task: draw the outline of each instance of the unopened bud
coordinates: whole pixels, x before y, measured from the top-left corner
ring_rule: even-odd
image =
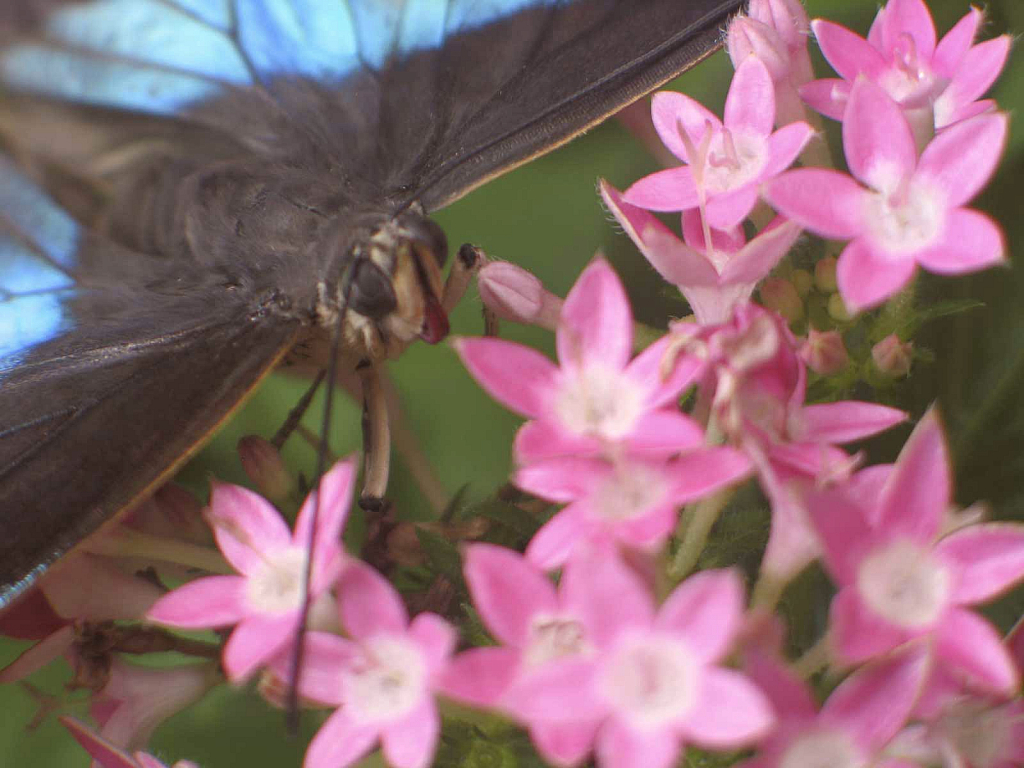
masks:
[[[294,489],[295,483],[294,478],[286,466],[278,450],[268,441],[253,434],[242,438],[238,444],[239,457],[244,470],[262,495],[274,502],[286,499]]]
[[[759,290],[762,304],[765,308],[775,311],[789,322],[795,322],[801,320],[804,316],[804,305],[796,289],[789,281],[778,278],[767,278],[761,285]]]
[[[768,26],[756,20],[741,15],[735,17],[729,24],[726,40],[726,48],[735,69],[748,57],[752,55],[760,59],[768,70],[773,80],[777,82],[786,77],[789,71],[789,53],[785,43],[779,34]]]
[[[800,0],[750,0],[747,12],[750,17],[774,29],[791,49],[805,46],[810,27],[809,18]]]
[[[815,266],[814,279],[816,287],[824,293],[831,293],[837,290],[836,271],[837,260],[833,257],[827,257],[818,261]]]
[[[806,341],[799,350],[799,355],[811,370],[823,376],[833,375],[845,369],[849,361],[849,357],[841,334],[836,330],[821,332],[811,328]]]
[[[901,378],[908,375],[911,367],[913,346],[911,342],[902,342],[894,332],[873,346],[871,354],[873,361],[878,370],[885,375],[892,378]]]
[[[851,320],[851,314],[849,310],[846,306],[840,294],[834,293],[829,298],[827,304],[827,310],[830,317],[839,322],[845,322]]]
[[[791,274],[789,279],[798,293],[802,297],[806,297],[809,293],[814,284],[814,279],[809,271],[802,269],[795,269]]]
[[[491,262],[482,268],[478,276],[478,284],[482,301],[499,319],[530,325],[537,325],[553,331],[557,326],[563,300],[546,290],[539,279],[524,269],[508,262]]]

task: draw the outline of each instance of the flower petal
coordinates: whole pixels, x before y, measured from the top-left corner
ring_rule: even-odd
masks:
[[[371,725],[357,723],[342,708],[333,713],[316,734],[307,749],[303,768],[343,768],[354,763],[372,749],[377,740],[379,730]]]
[[[751,283],[758,282],[769,273],[789,250],[801,233],[801,227],[795,222],[786,220],[780,216],[732,256],[721,272],[721,284]]]
[[[786,170],[797,158],[814,135],[813,127],[802,121],[786,124],[768,138],[769,155],[767,164],[763,172],[762,178],[771,178]]]
[[[844,302],[851,311],[856,312],[875,306],[901,290],[913,277],[916,267],[913,258],[889,258],[877,253],[863,237],[849,243],[840,255],[837,267],[837,283]]]
[[[831,239],[848,239],[854,237],[863,230],[861,210],[865,192],[851,177],[834,170],[818,168],[802,168],[785,172],[767,182],[762,189],[768,201],[777,211],[806,228]]]
[[[670,729],[635,730],[616,718],[605,723],[598,733],[596,747],[597,763],[604,768],[670,768],[675,762],[681,750],[680,739]]]
[[[354,456],[338,462],[323,476],[319,484],[321,500],[317,511],[317,495],[311,492],[302,506],[296,520],[293,537],[293,542],[304,547],[309,540],[309,526],[313,521],[314,509],[317,515],[316,522],[317,528],[312,562],[315,570],[322,570],[327,563],[341,551],[341,533],[350,507],[356,460]]]
[[[833,444],[839,444],[861,439],[885,430],[906,420],[908,415],[901,410],[872,403],[853,401],[842,401],[835,403],[825,403],[806,406],[801,409],[800,418],[802,427],[801,439]]]
[[[449,623],[435,613],[423,612],[414,617],[409,626],[408,636],[413,639],[422,652],[432,673],[438,673],[446,663],[454,649],[458,640],[458,633]]]
[[[834,78],[812,80],[799,87],[798,92],[802,100],[813,109],[830,118],[839,121],[843,119],[850,91],[850,84],[845,80]]]
[[[551,388],[558,368],[544,355],[526,346],[498,339],[488,338],[457,338],[452,343],[470,373],[489,395],[514,412],[533,418],[540,416],[546,408],[547,395]]]
[[[909,639],[906,634],[882,619],[864,605],[854,587],[845,587],[833,598],[830,621],[832,644],[839,658],[847,663],[858,663],[886,653]]]
[[[800,720],[809,720],[816,716],[817,706],[808,685],[775,653],[770,653],[760,648],[750,648],[743,653],[744,670],[749,677],[767,697],[778,719],[791,723]]]
[[[856,499],[838,489],[811,490],[806,494],[805,501],[813,525],[822,545],[824,563],[840,585],[852,584],[856,579],[857,568],[871,541],[871,531],[864,509]]]
[[[575,723],[535,723],[530,728],[530,735],[537,750],[545,760],[557,766],[574,766],[581,762],[590,751],[598,730],[599,721]]]
[[[228,678],[233,682],[239,682],[246,679],[261,666],[265,664],[292,640],[297,636],[297,615],[291,613],[285,616],[267,617],[250,617],[245,619],[235,627],[224,648],[222,664]]]
[[[983,13],[978,7],[971,7],[965,15],[944,35],[937,45],[932,60],[933,68],[947,77],[954,74],[960,65],[963,58],[970,49],[981,24],[983,20]]]
[[[956,581],[951,599],[958,604],[971,604],[983,602],[996,596],[1024,577],[1024,526],[1007,523],[993,523],[976,525],[957,531],[940,541],[936,547],[936,553],[944,559],[955,564]]]
[[[427,699],[404,718],[385,726],[381,735],[383,755],[389,765],[399,768],[426,768],[431,762],[435,752],[440,731],[440,718],[434,702]]]
[[[1008,132],[1008,116],[1004,113],[988,113],[960,122],[940,132],[922,152],[915,177],[938,187],[944,192],[948,205],[952,207],[963,205],[975,196],[993,175],[1006,143]]]
[[[749,215],[759,200],[759,192],[756,184],[750,183],[711,197],[706,205],[706,213],[709,225],[718,230],[732,229],[742,223]]]
[[[851,735],[866,753],[874,753],[892,739],[908,720],[924,685],[930,668],[930,662],[926,643],[914,643],[908,650],[865,667],[855,673],[834,690],[822,708],[821,721]]]
[[[974,45],[964,57],[963,61],[955,71],[952,80],[935,103],[936,128],[944,128],[959,120],[958,113],[971,106],[995,81],[1005,65],[1012,42],[1008,34]]]
[[[883,489],[880,506],[879,526],[890,536],[901,534],[923,544],[931,544],[938,535],[944,515],[951,500],[950,462],[943,431],[934,407],[926,413],[907,440]]]
[[[776,722],[771,704],[764,694],[745,676],[733,670],[711,667],[703,671],[700,684],[700,700],[693,708],[680,728],[685,738],[709,749],[728,749],[740,747],[767,735]]]
[[[682,582],[663,603],[655,621],[656,627],[679,635],[691,651],[704,663],[711,663],[723,657],[733,642],[742,622],[744,601],[744,589],[737,572],[729,569],[700,571]]]
[[[744,479],[752,473],[753,467],[748,457],[740,451],[725,447],[714,447],[695,450],[686,453],[670,465],[673,482],[673,500],[681,504],[706,496],[719,489],[736,483]]]
[[[209,508],[206,513],[221,551],[235,569],[245,574],[265,563],[263,553],[286,548],[292,544],[291,532],[277,509],[270,503],[254,492],[239,486],[213,481]]]
[[[775,116],[775,92],[771,76],[765,64],[757,57],[749,56],[736,68],[725,103],[723,122],[726,128],[767,137],[771,133]]]
[[[532,462],[516,471],[513,482],[516,486],[532,494],[556,503],[567,503],[588,496],[612,473],[612,467],[607,461],[576,456],[566,456]]]
[[[456,655],[441,674],[437,687],[439,692],[475,707],[494,707],[519,674],[519,652],[510,648],[489,646],[471,648]]]
[[[672,91],[664,91],[654,94],[651,107],[652,120],[660,138],[667,148],[681,160],[685,162],[691,162],[680,134],[681,129],[686,130],[694,144],[699,144],[708,125],[715,131],[722,129],[722,121],[703,105],[684,94]]]
[[[328,705],[339,705],[343,703],[345,673],[353,661],[361,659],[361,652],[354,644],[331,633],[312,631],[306,633],[299,687],[300,695],[313,701]],[[291,684],[293,654],[281,654],[274,660],[273,670],[286,684]]]
[[[629,302],[621,281],[606,260],[596,257],[581,274],[566,298],[556,336],[557,353],[563,368],[567,365],[580,365],[588,361],[597,361],[613,369],[623,370],[630,359],[633,339],[633,320]]]
[[[501,643],[521,648],[527,643],[532,619],[539,614],[553,615],[558,609],[558,602],[552,582],[516,552],[496,545],[477,543],[466,548],[464,558],[464,573],[474,604],[486,626]]]
[[[651,458],[664,458],[671,455],[696,449],[705,442],[703,432],[694,421],[677,410],[669,408],[661,408],[649,412],[638,419],[634,433],[629,439],[629,455]]]
[[[885,52],[894,51],[902,44],[902,38],[906,36],[912,37],[917,54],[923,60],[928,61],[932,56],[936,47],[936,32],[929,9],[922,0],[890,0],[885,9],[881,33]]]
[[[957,275],[976,271],[1001,264],[1006,263],[1006,246],[1003,233],[998,224],[981,212],[961,208],[948,211],[944,229],[939,241],[927,249],[916,254],[916,261],[933,273]]]
[[[555,423],[547,420],[536,420],[525,423],[517,432],[513,446],[516,462],[521,465],[549,459],[575,455],[590,456],[599,454],[603,447],[601,441],[596,437],[575,435],[559,428]]]
[[[606,649],[624,631],[637,628],[650,628],[654,618],[654,607],[651,596],[639,577],[616,556],[598,552],[584,555],[570,561],[562,575],[561,592],[564,607],[576,614],[587,629],[588,635],[596,646]]]
[[[526,558],[537,567],[546,571],[561,567],[567,560],[578,545],[587,541],[594,526],[588,524],[580,506],[573,504],[557,513],[535,533],[527,546],[525,553]]]
[[[564,658],[546,664],[518,680],[511,686],[502,699],[502,705],[520,720],[528,723],[536,721],[551,723],[580,724],[602,719],[608,709],[595,689],[595,671],[594,662],[577,658]]]
[[[343,573],[337,585],[338,603],[342,625],[352,637],[359,639],[369,638],[381,632],[404,633],[409,621],[405,605],[391,583],[372,567],[360,561],[354,561]]]
[[[873,77],[882,72],[886,66],[883,56],[863,38],[841,25],[821,19],[817,19],[811,22],[811,28],[823,54],[835,71],[845,80],[852,82],[862,73]]]
[[[901,182],[913,173],[917,160],[916,146],[910,126],[899,105],[879,86],[863,77],[854,83],[843,121],[843,139],[845,155],[851,174],[860,181],[877,190],[891,193],[895,191]]]
[[[1018,670],[996,629],[983,618],[971,611],[955,607],[947,615],[938,629],[936,652],[939,662],[957,670],[968,678],[971,684],[1000,695],[1008,696],[1018,689],[1020,683]]]
[[[690,166],[682,166],[655,172],[638,180],[623,193],[623,201],[631,205],[653,211],[664,212],[683,211],[698,207],[700,200],[700,194]]]
[[[671,368],[666,376],[665,368],[666,358],[672,345],[675,341],[669,334],[650,345],[626,366],[626,373],[630,379],[646,392],[645,405],[651,409],[674,402],[680,393],[694,381],[702,366],[698,360],[691,356],[677,355]],[[703,432],[695,422],[692,429]]]
[[[208,576],[185,584],[160,598],[146,614],[147,620],[166,625],[187,629],[201,629],[223,627],[238,623],[247,615],[247,609],[244,596],[246,583],[244,576]]]

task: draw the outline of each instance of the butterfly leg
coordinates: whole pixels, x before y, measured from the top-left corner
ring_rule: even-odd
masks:
[[[363,405],[362,425],[364,448],[364,481],[359,504],[368,511],[377,511],[383,508],[385,491],[387,487],[390,465],[391,437],[387,401],[381,381],[381,373],[376,364],[364,359],[356,368],[362,385]]]

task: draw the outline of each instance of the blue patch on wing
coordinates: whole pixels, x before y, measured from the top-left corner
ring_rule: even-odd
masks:
[[[0,370],[17,365],[20,354],[74,326],[62,303],[74,293],[74,282],[69,272],[73,268],[81,230],[78,224],[7,161],[0,158],[0,359]]]
[[[441,46],[448,35],[469,31],[531,7],[562,5],[575,0],[94,0],[63,5],[52,12],[42,28],[43,38],[10,46],[0,54],[0,78],[10,86],[69,100],[161,115],[174,115],[201,101],[220,95],[224,87],[253,85],[253,69],[262,81],[282,76],[304,77],[335,85],[360,67],[381,68],[393,59]]]

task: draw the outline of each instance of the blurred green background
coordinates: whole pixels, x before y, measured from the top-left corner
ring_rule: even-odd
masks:
[[[680,306],[667,298],[663,283],[610,221],[594,190],[601,176],[622,188],[657,165],[613,120],[563,148],[493,182],[437,215],[452,244],[474,242],[496,258],[513,261],[535,272],[551,291],[564,295],[583,266],[601,249],[610,257],[627,284],[639,318],[660,323]],[[919,290],[924,298],[980,298],[986,307],[929,324],[914,342],[935,354],[933,364],[917,361],[899,400],[917,416],[934,400],[940,400],[955,451],[958,501],[988,500],[1000,518],[1024,518],[1024,282],[1022,269],[1001,269],[963,279],[924,279]],[[417,344],[391,367],[411,426],[450,493],[467,485],[469,498],[483,498],[508,477],[510,442],[519,420],[491,401],[469,378],[449,347]],[[169,762],[187,756],[207,768],[234,766],[299,766],[303,742],[286,736],[282,715],[263,704],[252,692],[222,688],[160,729],[152,747]],[[182,474],[182,482],[203,494],[208,476],[244,483],[234,446],[242,435],[271,435],[304,390],[305,385],[277,374]],[[88,760],[52,718],[29,730],[39,704],[18,686],[0,688],[0,767],[84,767]],[[976,203],[1004,224],[1011,254],[1024,235],[1024,135],[1017,120],[998,176]],[[728,61],[720,53],[680,79],[676,86],[720,110],[730,72]],[[812,16],[828,16],[864,34],[877,7],[874,0],[814,0],[808,4]],[[360,449],[359,408],[342,398],[331,431],[331,449],[342,456]],[[389,493],[401,515],[427,519],[431,512],[398,459]],[[984,37],[1024,30],[1024,4],[1018,0],[990,0]],[[1024,62],[1014,54],[994,93],[1003,109],[1019,113],[1024,97]],[[472,289],[452,318],[453,333],[477,335],[482,331],[479,300]],[[941,34],[968,9],[962,0],[935,0],[931,4]],[[552,351],[551,335],[506,324],[502,335]],[[294,437],[284,450],[289,465],[311,471],[314,451]],[[58,694],[68,671],[57,665],[32,679],[41,688]],[[0,666],[10,662],[26,645],[0,640]],[[905,434],[877,447],[879,460],[891,458]],[[1004,617],[1021,611],[1024,601],[1015,596],[1003,601]],[[318,430],[316,406],[305,422]]]

